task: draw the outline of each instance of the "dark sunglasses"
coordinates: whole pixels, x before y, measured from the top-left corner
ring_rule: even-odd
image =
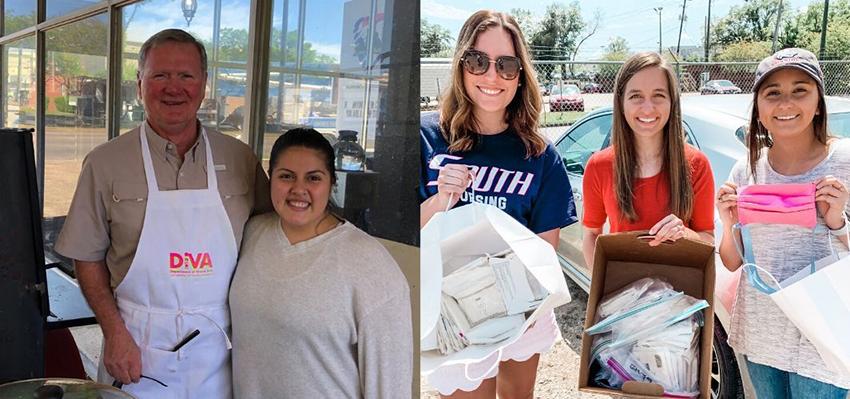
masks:
[[[509,80],[516,79],[522,69],[521,63],[519,57],[509,56],[499,56],[495,61],[490,59],[488,55],[482,52],[472,50],[468,50],[461,59],[461,62],[467,71],[474,75],[483,75],[488,71],[491,63],[495,64],[496,72],[502,79]]]

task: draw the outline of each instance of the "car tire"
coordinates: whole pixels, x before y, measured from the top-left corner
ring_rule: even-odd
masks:
[[[715,316],[714,331],[714,337],[712,354],[710,393],[712,398],[729,399],[744,399],[744,392],[740,372],[734,352],[727,342],[727,334],[719,320]]]

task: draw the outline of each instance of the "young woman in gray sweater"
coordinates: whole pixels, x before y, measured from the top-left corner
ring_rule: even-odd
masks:
[[[377,240],[329,211],[329,198],[335,179],[333,148],[321,134],[311,129],[292,129],[277,139],[271,152],[269,171],[274,212],[253,217],[248,224],[230,294],[233,334],[233,383],[235,397],[242,399],[261,398],[297,398],[384,399],[407,398],[411,397],[413,352],[412,323],[409,289],[405,278],[394,260]]]

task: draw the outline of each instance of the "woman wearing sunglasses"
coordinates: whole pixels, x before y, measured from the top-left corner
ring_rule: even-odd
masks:
[[[678,85],[672,68],[658,53],[647,52],[636,54],[627,60],[616,76],[613,111],[612,145],[592,155],[587,164],[583,178],[584,210],[582,222],[585,227],[583,237],[583,253],[587,265],[592,265],[597,237],[603,232],[603,225],[608,221],[611,233],[627,231],[646,230],[654,237],[648,244],[655,247],[663,242],[687,238],[713,242],[713,176],[707,157],[700,151],[686,143],[680,112]]]
[[[809,201],[814,201],[817,212],[815,227],[794,225],[791,216],[784,216],[781,224],[762,222],[749,224],[753,261],[781,281],[808,267],[812,260],[830,256],[832,248],[841,254],[848,250],[848,231],[846,213],[850,212],[848,188],[850,181],[850,141],[830,136],[827,126],[827,109],[824,97],[824,77],[816,57],[807,50],[790,48],[781,50],[760,62],[755,75],[753,107],[746,141],[749,151],[748,158],[739,160],[730,173],[730,179],[717,191],[716,206],[724,228],[719,250],[723,264],[730,270],[737,270],[743,263],[733,239],[742,240],[732,227],[739,222],[738,189],[751,184],[814,184],[814,194],[808,193]],[[750,285],[743,274],[737,290],[728,342],[736,352],[745,356],[748,371],[758,398],[845,398],[850,387],[850,376],[838,374],[827,367],[815,348],[767,295]]]
[[[559,229],[576,221],[575,210],[570,185],[561,158],[539,133],[538,122],[542,102],[522,32],[513,17],[499,12],[479,11],[470,17],[462,27],[453,59],[452,83],[443,95],[439,113],[423,114],[420,132],[422,161],[420,221],[423,227],[434,214],[452,207],[475,202],[490,204],[500,208],[557,248]],[[463,365],[444,366],[429,376],[429,383],[447,398],[496,398],[532,398],[539,354],[549,349],[561,335],[552,312],[531,326],[517,342],[504,348],[499,365],[491,369],[492,358],[470,366],[470,373],[465,373]],[[480,368],[491,372],[474,380],[467,377]]]

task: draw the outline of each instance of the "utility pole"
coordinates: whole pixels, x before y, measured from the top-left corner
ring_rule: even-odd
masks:
[[[659,42],[659,54],[662,54],[662,30],[661,17],[661,13],[663,9],[663,7],[657,7],[652,9],[658,13],[659,27],[659,39],[658,44]]]
[[[710,43],[710,27],[711,21],[710,17],[711,13],[711,0],[708,0],[708,11],[706,19],[706,27],[705,50],[705,61],[709,63]]]
[[[685,16],[685,12],[687,0],[683,0],[682,13],[682,15],[680,19],[680,27],[677,44],[676,51],[677,57],[680,53],[680,49],[681,37]]]
[[[776,53],[777,49],[777,40],[778,32],[782,14],[782,0],[779,0],[779,3],[777,17],[773,34],[772,43],[772,52]]]
[[[820,43],[820,48],[818,58],[823,60],[825,53],[826,40],[827,26],[828,14],[829,0],[825,0],[823,17],[822,22],[821,34]]]

